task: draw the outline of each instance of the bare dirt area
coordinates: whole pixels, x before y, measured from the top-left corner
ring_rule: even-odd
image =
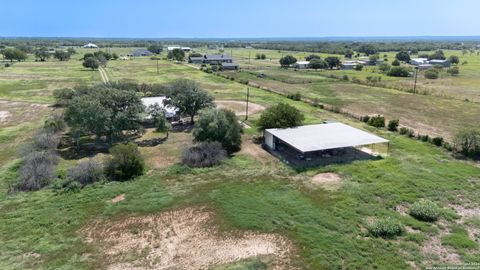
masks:
[[[315,175],[311,180],[311,184],[315,185],[313,186],[321,187],[327,190],[335,190],[339,188],[341,186],[342,180],[341,176],[335,173],[322,173]]]
[[[0,100],[0,127],[4,127],[11,126],[26,122],[34,121],[38,120],[46,115],[49,110],[48,105],[32,103],[11,101],[4,100]]]
[[[79,232],[85,236],[87,242],[101,249],[102,256],[101,263],[108,269],[206,269],[210,267],[240,261],[247,258],[264,256],[272,259],[271,269],[291,269],[290,260],[293,246],[288,239],[276,234],[264,234],[247,231],[220,231],[218,227],[214,222],[215,218],[212,212],[203,207],[194,207],[168,211],[153,215],[129,217],[110,221],[99,220],[91,223]]]
[[[462,262],[460,255],[456,253],[454,249],[444,245],[442,245],[441,240],[442,237],[450,233],[445,222],[446,221],[439,221],[439,234],[431,236],[429,240],[425,242],[421,248],[422,252],[427,255],[433,255],[439,258],[434,261],[429,262],[431,263],[454,264],[461,264]]]
[[[217,107],[222,108],[230,109],[230,110],[234,111],[237,116],[244,115],[245,115],[246,109],[246,103],[245,101],[225,100],[216,100],[215,102],[217,106]],[[261,105],[249,102],[248,107],[248,114],[251,115],[262,111],[265,110],[265,107]]]

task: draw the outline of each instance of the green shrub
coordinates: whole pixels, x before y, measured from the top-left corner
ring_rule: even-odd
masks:
[[[375,221],[368,225],[368,230],[371,235],[377,237],[389,238],[393,238],[396,236],[402,235],[404,232],[404,227],[402,224],[395,220],[389,217],[385,218],[379,219]]]
[[[454,67],[449,67],[451,68],[447,69],[447,73],[452,76],[455,76],[459,74],[459,68],[456,66],[452,66]]]
[[[431,201],[425,200],[421,200],[416,202],[410,207],[409,212],[410,215],[415,218],[422,221],[432,222],[437,221],[440,215],[440,210],[438,206],[434,203]]]
[[[436,79],[440,76],[439,75],[438,71],[431,69],[426,71],[425,72],[425,78],[430,79]]]
[[[475,157],[480,155],[480,129],[471,128],[469,129],[465,129],[456,134],[454,138],[454,149],[459,152],[467,156]]]
[[[411,72],[411,69],[406,67],[400,66],[394,66],[389,70],[387,74],[388,76],[399,77],[409,77]]]
[[[202,142],[206,141],[210,142],[219,141],[223,147],[227,152],[232,153],[240,150],[242,141],[241,136],[243,130],[234,112],[227,109],[208,109],[201,112],[192,132],[195,142]]]
[[[385,127],[385,118],[383,116],[377,115],[378,116],[373,116],[368,120],[368,124],[375,127],[380,128]]]
[[[411,129],[405,127],[401,127],[399,130],[399,134],[404,135],[408,137],[414,137],[414,131]]]
[[[399,124],[399,120],[397,119],[393,119],[388,122],[387,129],[390,131],[397,131],[398,129]]]
[[[284,103],[280,103],[268,108],[261,114],[257,124],[260,130],[271,128],[286,128],[298,126],[302,124],[305,118],[303,114],[296,108],[288,104]]]
[[[347,81],[349,81],[349,79],[348,75],[343,75],[342,78],[342,80]]]
[[[301,94],[298,92],[294,93],[296,94],[289,94],[288,93],[287,98],[297,101],[300,101],[301,99]]]
[[[444,139],[441,137],[435,137],[431,139],[432,144],[433,144],[437,146],[442,146]]]
[[[139,175],[143,174],[144,166],[144,161],[141,155],[137,145],[133,143],[129,143],[125,144],[121,144],[117,145],[110,149],[110,154],[113,156],[107,160],[105,168],[105,172],[109,179],[115,181],[124,181],[129,180]]]
[[[417,138],[422,141],[424,142],[428,142],[429,141],[429,137],[428,135],[424,135],[418,134]]]
[[[368,115],[364,115],[366,116],[361,116],[360,119],[362,122],[368,123],[370,118],[370,116]]]

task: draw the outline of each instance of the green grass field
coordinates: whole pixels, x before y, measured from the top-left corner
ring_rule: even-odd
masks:
[[[105,269],[110,266],[102,258],[105,247],[87,242],[81,232],[91,221],[98,220],[108,222],[132,216],[155,214],[165,210],[196,206],[206,206],[217,214],[215,221],[226,234],[232,230],[252,230],[258,232],[282,234],[291,240],[295,248],[292,255],[292,264],[304,269],[412,269],[455,262],[446,260],[446,254],[455,254],[460,262],[480,263],[479,237],[468,233],[478,228],[479,217],[463,217],[456,206],[479,210],[480,168],[477,163],[455,159],[444,149],[383,130],[375,129],[345,116],[319,109],[301,101],[293,101],[281,95],[250,86],[251,101],[264,106],[286,101],[306,114],[306,123],[318,123],[330,119],[341,121],[377,134],[391,140],[391,152],[385,158],[297,170],[266,154],[251,138],[256,135],[255,124],[258,114],[252,116],[249,122],[254,128],[245,131],[243,149],[218,167],[203,169],[188,169],[176,164],[184,145],[191,140],[191,134],[183,132],[172,132],[166,143],[153,147],[142,147],[141,151],[146,159],[147,173],[134,181],[101,183],[85,187],[77,192],[58,193],[49,188],[35,192],[7,194],[8,186],[16,181],[19,163],[14,154],[44,118],[32,118],[0,130],[0,165],[0,269]],[[418,123],[420,129],[436,128],[440,134],[452,132],[468,122],[478,123],[478,104],[427,96],[416,96],[396,90],[375,88],[337,81],[316,73],[264,69],[265,80],[244,72],[231,74],[277,89],[282,93],[301,91],[305,98],[319,98],[322,102],[351,109],[400,117],[403,123]],[[194,79],[218,99],[244,100],[247,86],[243,84],[203,72],[187,65],[160,60],[160,73],[156,74],[156,62],[145,57],[126,61],[110,61],[106,70],[111,80],[133,80],[139,83],[165,83],[180,78]],[[0,78],[5,74],[26,74],[37,77],[44,85],[34,85],[37,80],[26,80],[24,90],[16,79],[3,79],[2,83],[9,85],[2,94],[1,99],[48,103],[52,101],[51,90],[71,85],[100,83],[99,72],[82,71],[80,62],[72,59],[59,70],[56,62],[39,63],[29,62],[15,64],[12,69],[0,69]],[[383,217],[393,217],[407,227],[405,234],[395,239],[389,240],[369,236],[366,229],[369,220]],[[444,209],[441,220],[435,223],[417,221],[402,210],[421,198],[432,200]],[[333,190],[311,186],[311,177],[324,172],[332,172],[341,176],[341,186]],[[248,269],[258,261],[254,259],[219,267],[225,269]],[[76,162],[61,160],[58,170],[60,175]],[[123,201],[112,203],[111,199],[121,194],[126,195]],[[248,49],[237,49],[232,54],[247,55]],[[163,135],[149,132],[144,138]],[[272,52],[272,57],[282,53]]]

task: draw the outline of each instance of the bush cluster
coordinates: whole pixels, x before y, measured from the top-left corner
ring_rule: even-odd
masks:
[[[190,167],[210,167],[218,164],[222,161],[227,158],[227,153],[222,147],[221,143],[217,142],[200,142],[184,150],[182,154],[182,164],[186,165]]]
[[[398,130],[399,122],[399,120],[397,119],[393,119],[388,122],[387,128],[389,131],[393,131],[394,132]]]
[[[56,151],[56,149],[59,143],[59,137],[53,130],[44,128],[40,130],[33,136],[31,144],[27,145],[22,152],[22,164],[20,168],[20,173],[19,182],[11,187],[12,191],[33,191],[38,190],[50,184],[55,179],[55,169],[58,162],[58,157]]]
[[[294,93],[296,94],[289,94],[288,93],[287,98],[297,101],[300,101],[301,99],[301,94],[298,92]]]
[[[382,128],[385,127],[385,120],[384,116],[378,115],[377,116],[373,116],[369,117],[368,121],[366,122],[370,125],[378,128]]]
[[[126,181],[131,179],[142,174],[144,170],[144,161],[136,144],[132,143],[125,144],[119,144],[110,149],[110,154],[112,155],[106,162],[105,167],[105,171],[106,175],[110,180],[115,181]]]
[[[406,135],[408,137],[414,137],[415,135],[415,134],[414,130],[404,127],[401,127],[399,130],[399,134],[404,135]]]
[[[438,206],[434,203],[431,201],[425,200],[421,200],[416,202],[410,207],[409,212],[410,215],[415,218],[422,221],[435,222],[433,221],[439,220],[438,219],[440,215],[440,210]]]
[[[378,219],[368,225],[368,230],[372,236],[386,238],[393,238],[396,236],[402,235],[404,231],[404,227],[402,224],[395,220],[389,217],[386,218]]]

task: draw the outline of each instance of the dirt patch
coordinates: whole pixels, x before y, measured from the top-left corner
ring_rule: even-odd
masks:
[[[442,245],[441,240],[444,236],[450,233],[448,229],[448,224],[443,220],[437,222],[437,226],[439,230],[439,234],[430,236],[429,240],[425,242],[421,249],[423,254],[429,255],[433,255],[439,257],[435,261],[427,262],[427,265],[435,263],[448,264],[461,264],[462,262],[460,255],[455,252],[455,250],[447,246]]]
[[[36,121],[47,115],[49,109],[47,105],[43,104],[39,104],[23,102],[17,102],[2,100],[0,100],[0,127],[5,127],[27,122]]]
[[[311,182],[314,186],[318,186],[328,190],[335,190],[339,188],[342,182],[342,180],[341,176],[335,173],[320,173],[311,178]]]
[[[245,115],[246,109],[246,103],[245,101],[223,100],[216,100],[215,102],[218,108],[225,108],[234,111],[237,116]],[[251,115],[262,111],[265,110],[265,107],[261,105],[249,102],[248,107],[248,114]]]
[[[121,194],[117,196],[110,201],[113,203],[117,203],[124,200],[125,198],[125,194]]]
[[[80,231],[86,238],[87,242],[101,248],[103,255],[101,261],[107,269],[143,269],[147,268],[160,269],[207,269],[212,266],[225,264],[242,260],[250,257],[263,256],[273,257],[271,269],[290,269],[290,257],[292,245],[288,239],[276,234],[262,234],[249,231],[238,231],[222,232],[214,223],[214,217],[213,213],[202,207],[168,211],[153,215],[129,217],[111,221],[95,221]]]
[[[7,122],[9,117],[11,117],[11,113],[8,111],[0,111],[0,123],[2,123]]]

